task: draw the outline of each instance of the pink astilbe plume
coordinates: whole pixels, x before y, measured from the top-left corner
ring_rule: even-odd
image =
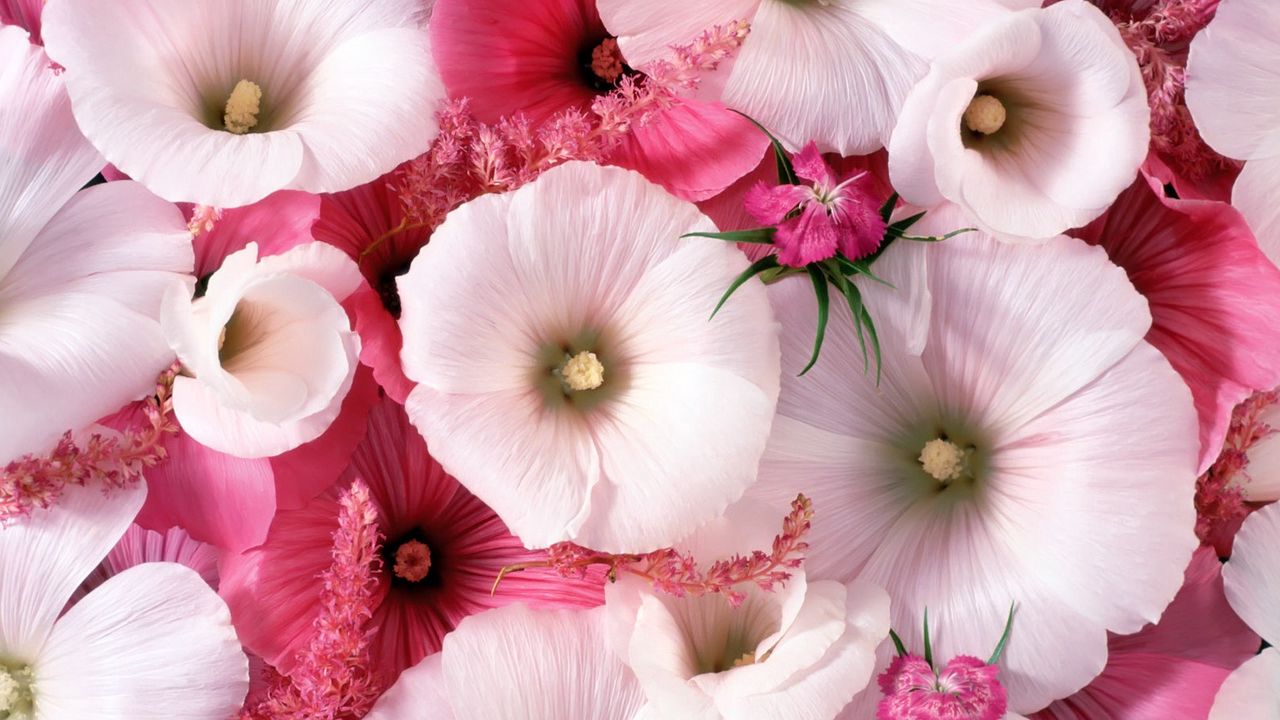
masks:
[[[510,191],[532,180],[546,170],[572,160],[602,161],[637,127],[643,125],[655,113],[668,108],[680,96],[697,88],[702,74],[714,70],[740,47],[750,30],[746,23],[735,21],[706,30],[693,43],[675,48],[674,58],[653,63],[643,69],[644,77],[623,76],[613,91],[593,99],[588,113],[574,107],[559,113],[537,127],[521,113],[490,124],[479,122],[472,114],[466,98],[451,102],[439,115],[440,133],[429,151],[405,167],[397,184],[407,215],[403,229],[425,227],[434,229],[448,212],[461,203],[485,193]]]
[[[172,406],[170,394],[177,366],[167,370],[158,378],[154,395],[146,400],[144,407],[147,426],[119,433],[95,432],[79,443],[72,431],[66,432],[51,452],[43,456],[29,454],[9,462],[0,473],[0,526],[30,515],[33,510],[49,507],[58,501],[68,485],[82,486],[97,481],[108,491],[125,487],[141,480],[145,471],[157,465],[167,455],[163,446],[167,437],[178,430],[171,420]]]
[[[734,587],[751,582],[768,592],[792,578],[788,570],[801,567],[808,544],[804,539],[810,530],[813,513],[811,500],[800,494],[792,503],[791,510],[783,521],[782,532],[774,538],[770,552],[755,549],[748,554],[716,560],[703,572],[693,554],[667,547],[645,554],[614,555],[595,551],[569,542],[556,544],[547,549],[547,560],[504,568],[494,587],[509,573],[535,567],[552,567],[564,577],[583,578],[589,566],[607,565],[609,579],[615,579],[619,573],[627,573],[649,581],[656,590],[678,597],[721,594],[735,607],[740,606],[747,596]]]
[[[357,479],[340,499],[339,528],[333,535],[332,566],[322,577],[321,610],[314,623],[316,632],[308,646],[300,652],[293,670],[287,676],[272,672],[271,685],[264,700],[241,713],[240,720],[339,720],[364,717],[384,688],[383,680],[373,668],[370,653],[370,634],[367,627],[375,605],[379,556],[378,510],[365,483]]]
[[[1235,408],[1222,451],[1215,462],[1198,480],[1195,500],[1197,512],[1196,531],[1202,542],[1213,544],[1223,556],[1230,554],[1231,539],[1241,522],[1250,512],[1246,496],[1245,486],[1249,479],[1250,450],[1262,441],[1274,435],[1276,431],[1264,416],[1265,411],[1275,406],[1280,399],[1278,391],[1258,392]]]

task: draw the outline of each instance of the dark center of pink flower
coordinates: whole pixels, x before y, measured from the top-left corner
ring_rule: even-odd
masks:
[[[396,576],[410,582],[416,583],[426,578],[430,571],[431,563],[431,553],[428,545],[416,540],[411,540],[401,545],[396,551],[393,571]]]
[[[615,37],[606,37],[598,41],[594,40],[585,44],[579,52],[579,58],[583,79],[592,90],[603,93],[613,90],[622,78],[636,72],[626,64]]]
[[[396,281],[398,277],[407,273],[410,268],[411,261],[407,261],[399,265],[390,268],[380,273],[376,279],[376,289],[384,307],[394,318],[399,319],[402,311],[401,302]]]
[[[434,552],[432,542],[421,528],[415,528],[384,544],[382,551],[383,566],[388,572],[392,586],[399,588],[403,591],[415,591],[439,587],[441,583],[442,558],[437,545]]]

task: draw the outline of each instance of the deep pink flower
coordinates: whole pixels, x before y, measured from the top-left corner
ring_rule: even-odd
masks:
[[[19,26],[29,32],[31,43],[41,44],[41,13],[45,0],[0,0],[0,23]]]
[[[823,158],[815,143],[811,142],[792,158],[796,174],[810,185],[771,185],[761,180],[745,194],[745,210],[760,224],[778,227],[774,242],[778,249],[778,259],[784,265],[799,267],[831,258],[838,252],[850,259],[857,259],[876,251],[887,228],[867,187],[871,182],[866,173],[859,173],[839,179]]]
[[[936,673],[924,658],[916,655],[897,656],[877,679],[884,697],[878,705],[876,720],[999,720],[1004,717],[1007,705],[1006,692],[997,678],[999,666],[987,664],[975,657],[961,655],[952,659]]]
[[[1145,627],[1139,632],[1128,636],[1109,635],[1109,656],[1103,672],[1083,689],[1031,716],[1031,720],[1094,720],[1107,717],[1116,720],[1140,720],[1158,718],[1206,718],[1216,693],[1229,674],[1257,652],[1261,639],[1234,613],[1225,596],[1220,562],[1211,548],[1200,548],[1186,571],[1186,582],[1157,623]]]
[[[302,509],[278,512],[264,545],[241,554],[222,557],[221,595],[227,600],[245,646],[288,674],[298,653],[311,642],[322,599],[315,578],[331,565],[331,537],[338,525],[340,491],[357,478],[367,483],[380,513],[378,531],[384,539],[370,630],[372,654],[388,682],[404,669],[440,649],[443,638],[461,619],[481,610],[520,601],[534,605],[585,607],[602,602],[602,582],[599,572],[580,580],[564,579],[551,569],[530,570],[509,576],[493,592],[493,583],[502,567],[538,559],[540,555],[526,550],[491,510],[463,488],[439,466],[399,405],[385,397],[370,413],[366,437],[354,453],[339,482]]]
[[[430,25],[433,53],[451,98],[471,97],[471,108],[481,121],[492,123],[520,111],[537,125],[568,109],[588,110],[594,99],[613,90],[621,80],[638,70],[627,65],[601,21],[594,0],[441,0],[435,4]],[[639,171],[684,199],[699,200],[714,195],[754,167],[768,140],[742,117],[729,111],[721,104],[684,99],[634,128],[610,158],[617,165]]]
[[[1162,352],[1192,390],[1200,422],[1200,459],[1198,472],[1204,472],[1217,457],[1230,422],[1232,409],[1255,391],[1274,389],[1280,380],[1280,271],[1265,257],[1240,213],[1222,202],[1167,198],[1158,182],[1140,177],[1101,218],[1074,234],[1092,244],[1104,246],[1111,260],[1125,269],[1137,290],[1146,297],[1154,321],[1146,339]]]

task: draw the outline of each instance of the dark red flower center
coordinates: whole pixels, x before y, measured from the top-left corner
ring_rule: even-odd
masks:
[[[615,37],[609,36],[598,40],[593,39],[584,44],[579,53],[579,62],[584,80],[591,89],[597,92],[606,93],[615,89],[623,77],[635,74],[636,71],[626,64]]]
[[[432,543],[421,528],[415,528],[382,546],[383,566],[389,571],[390,579],[393,586],[405,589],[433,588],[441,584],[441,557],[432,551]]]

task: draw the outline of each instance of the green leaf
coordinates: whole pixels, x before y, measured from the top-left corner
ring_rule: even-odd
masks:
[[[813,353],[809,362],[798,376],[803,376],[816,364],[825,336],[829,313],[829,295],[827,277],[819,266],[810,264],[807,268],[812,280],[818,303],[818,322]]]
[[[895,646],[897,652],[900,657],[908,654],[904,644],[896,632],[890,629],[889,634]]]
[[[880,208],[879,213],[882,219],[886,223],[888,223],[896,206],[899,199],[898,193],[894,192],[888,199],[884,205]]]
[[[692,237],[698,237],[714,239],[737,243],[772,244],[776,229],[772,227],[715,233],[699,232],[693,232],[682,235],[681,239]]]
[[[890,225],[886,228],[886,232],[892,234],[896,237],[900,237],[905,231],[925,216],[926,212],[921,212]]]
[[[989,665],[993,665],[997,663],[1006,647],[1008,641],[1010,637],[1014,615],[1015,605],[1011,603],[1009,614],[1003,633],[993,653],[987,663]]]
[[[851,312],[851,317],[855,326],[856,333],[864,360],[864,374],[869,368],[869,359],[861,317],[862,305],[861,294],[858,288],[846,278],[840,270],[841,265],[837,263],[835,267],[828,266],[829,276],[846,299]]]
[[[932,651],[929,631],[927,606],[924,611],[923,635],[924,651],[924,659],[932,670],[933,664]]]
[[[713,319],[734,292],[753,277],[767,270],[778,267],[777,256],[772,254],[764,257],[754,263],[746,270],[737,277],[726,291],[713,311],[710,319]]]
[[[779,180],[779,184],[797,185],[801,184],[790,159],[780,141],[767,129],[760,123],[750,116],[737,110],[730,109],[731,111],[747,119],[769,138],[774,152]]]

